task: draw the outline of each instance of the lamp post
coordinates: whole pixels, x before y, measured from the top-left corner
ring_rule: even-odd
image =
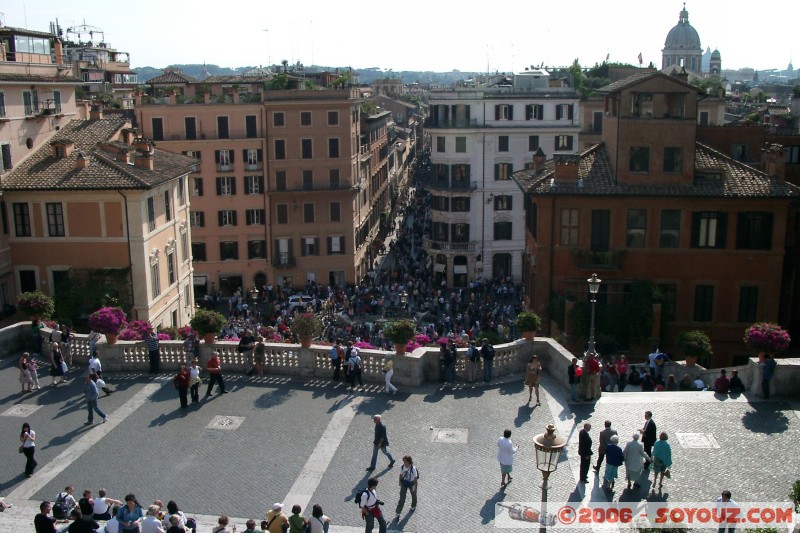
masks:
[[[253,315],[255,315],[257,311],[257,308],[259,293],[258,289],[254,286],[251,292],[250,291],[250,296],[252,300],[253,311]]]
[[[406,316],[406,307],[408,303],[408,294],[404,288],[400,294],[400,300],[402,311],[402,316]]]
[[[561,454],[566,444],[566,439],[555,434],[555,426],[552,424],[548,424],[545,429],[545,433],[537,435],[533,440],[534,445],[536,452],[536,468],[541,471],[543,478],[542,487],[542,504],[540,518],[540,533],[545,533],[547,526],[547,511],[548,481],[549,475],[557,469]]]
[[[591,310],[590,333],[588,344],[587,354],[591,353],[592,355],[596,355],[597,353],[595,349],[595,313],[596,297],[602,280],[598,278],[596,274],[593,273],[591,278],[587,279],[587,282],[589,286],[589,291],[591,295]]]

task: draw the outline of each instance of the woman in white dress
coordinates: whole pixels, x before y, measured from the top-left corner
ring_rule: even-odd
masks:
[[[644,460],[653,461],[644,450],[643,446],[639,441],[640,436],[637,432],[632,435],[632,440],[627,443],[623,451],[625,459],[624,463],[626,470],[627,488],[631,490],[631,483],[633,483],[633,487],[640,487],[638,482],[644,469]]]

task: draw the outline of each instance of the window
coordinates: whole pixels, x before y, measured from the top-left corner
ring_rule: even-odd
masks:
[[[156,228],[155,212],[154,201],[154,197],[150,197],[147,199],[147,203],[148,225],[149,231],[154,231]]]
[[[301,139],[301,157],[304,159],[313,159],[312,141],[311,139]]]
[[[695,288],[694,311],[693,320],[699,322],[709,322],[712,320],[713,312],[714,287],[710,285],[697,285]]]
[[[466,151],[466,137],[457,137],[455,138],[456,144],[456,152],[459,153],[465,153]]]
[[[13,167],[12,163],[11,150],[11,144],[8,143],[0,145],[0,155],[2,159],[2,164],[0,167],[3,171],[7,170],[11,170]]]
[[[678,147],[665,147],[664,152],[663,171],[666,173],[682,173],[682,149]]]
[[[345,254],[345,247],[344,236],[328,236],[327,241],[328,255],[341,254]]]
[[[495,120],[513,120],[513,106],[511,105],[500,104],[495,106]]]
[[[340,202],[330,202],[330,222],[341,222],[341,206]]]
[[[647,214],[645,209],[628,209],[627,214],[627,221],[626,244],[627,248],[644,248],[646,239],[646,226]]]
[[[192,187],[191,196],[203,196],[203,178],[196,177],[192,179]]]
[[[59,202],[60,203],[47,203],[46,208],[48,223],[48,233],[50,237],[65,236],[65,229],[63,211],[63,204]]]
[[[450,198],[445,196],[431,196],[431,209],[438,211],[442,211],[446,212],[449,211],[449,202]]]
[[[261,194],[263,191],[263,176],[256,175],[254,176],[244,176],[245,188],[245,194],[252,195],[257,194]]]
[[[172,209],[170,197],[170,191],[165,191],[164,195],[165,211],[166,220],[167,222],[171,221],[173,217],[172,213]]]
[[[312,256],[319,255],[319,245],[318,238],[314,237],[303,237],[301,241],[301,256]]]
[[[218,224],[220,227],[229,226],[236,226],[237,224],[236,216],[237,214],[235,210],[219,210],[218,213]]]
[[[339,169],[330,169],[329,174],[329,185],[330,189],[334,190],[339,188],[340,184]]]
[[[469,181],[470,175],[470,165],[466,164],[456,164],[452,166],[452,177],[454,181],[454,186],[458,181],[463,186],[465,182]]]
[[[513,172],[513,165],[510,163],[498,163],[494,165],[495,171],[495,180],[509,180],[511,175]]]
[[[266,240],[252,240],[248,242],[248,259],[266,259]]]
[[[238,242],[234,241],[221,241],[220,244],[220,260],[238,260]]]
[[[234,160],[234,154],[232,150],[224,149],[220,150],[215,150],[215,161],[217,164],[219,170],[230,170]]]
[[[178,205],[181,206],[185,205],[186,201],[185,186],[185,182],[183,177],[178,180],[177,190],[179,203]]]
[[[755,286],[741,286],[739,292],[738,322],[747,323],[749,324],[757,321],[757,316],[759,289]]]
[[[692,215],[692,241],[691,246],[694,248],[725,248],[726,231],[727,221],[727,214],[722,212],[694,212]]]
[[[556,107],[556,120],[573,120],[573,104],[557,104]]]
[[[192,242],[192,261],[206,261],[206,244],[203,242]]]
[[[309,170],[303,170],[302,173],[302,183],[303,189],[308,191],[313,190],[313,171]]]
[[[436,139],[436,144],[437,148],[436,151],[440,153],[444,153],[446,150],[446,137],[442,136],[437,136]]]
[[[699,125],[702,126],[708,126],[709,124],[709,112],[707,111],[701,111],[699,115]]]
[[[569,135],[557,135],[555,138],[555,151],[569,151],[573,149],[573,136]]]
[[[569,209],[565,208],[561,210],[561,221],[560,244],[563,246],[578,246],[579,210],[577,209]]]
[[[288,204],[277,204],[276,207],[276,219],[278,224],[288,224]]]
[[[155,117],[151,119],[152,129],[153,141],[164,141],[164,136],[163,119],[159,117],[157,118]]]
[[[184,230],[180,233],[181,239],[181,247],[182,261],[185,262],[189,259],[188,252],[188,242],[187,233],[184,226]]]
[[[304,203],[303,205],[304,223],[314,223],[314,203]]]
[[[6,116],[6,112],[5,101],[4,93],[0,91],[0,117],[4,117]]]
[[[661,215],[660,228],[659,247],[664,248],[679,248],[680,222],[681,214],[680,210],[662,210]]]
[[[274,251],[275,251],[274,264],[278,266],[293,265],[293,246],[292,239],[283,239],[276,239]]]
[[[530,104],[525,106],[526,120],[543,120],[544,116],[544,106],[541,104]]]
[[[229,137],[228,116],[217,116],[217,131],[219,139],[228,139]]]
[[[184,117],[185,136],[186,140],[197,140],[196,118],[194,117]]]
[[[328,140],[328,153],[329,151],[328,158],[339,158],[339,138],[332,138]]]
[[[197,150],[187,150],[180,152],[185,156],[194,158],[200,160],[201,158],[201,151]],[[196,169],[195,172],[199,172],[199,168]]]
[[[236,186],[235,177],[229,176],[224,177],[217,177],[216,180],[217,196],[230,196],[236,194]]]
[[[602,129],[603,123],[603,111],[594,111],[592,115],[592,122],[590,131],[593,133],[602,133],[603,127]]]
[[[256,115],[245,115],[245,129],[247,138],[258,138],[257,119]]]
[[[187,283],[185,284],[184,285],[184,306],[188,308],[191,304],[191,294],[189,290],[190,285]]]
[[[539,136],[537,135],[530,135],[528,138],[528,151],[532,152],[536,152],[539,148]]]
[[[8,224],[6,208],[6,202],[0,202],[0,217],[2,220],[2,228],[3,234],[8,234]],[[2,304],[2,300],[0,300],[0,304]]]
[[[437,222],[433,222],[431,228],[432,236],[433,240],[445,242],[448,242],[449,238],[448,232],[449,230],[449,226],[447,223]]]
[[[246,209],[246,225],[265,225],[265,209]]]
[[[30,116],[38,113],[39,109],[38,93],[34,91],[23,91],[23,97],[25,113],[26,116]]]
[[[272,117],[273,115],[273,126],[277,127],[281,127],[285,125],[285,116],[283,112],[273,112]]]
[[[160,271],[158,259],[151,259],[151,285],[152,299],[160,295]]]
[[[731,156],[736,160],[745,162],[748,161],[748,145],[744,144],[732,144],[732,151]]]
[[[261,149],[250,148],[252,149],[244,149],[243,154],[246,165],[246,170],[257,170],[261,168],[261,164],[263,153]]]
[[[512,222],[494,222],[494,240],[508,240],[512,239]]]
[[[15,226],[15,235],[19,237],[31,236],[31,231],[29,211],[29,207],[27,203],[14,203],[13,207]]]
[[[457,223],[451,225],[451,242],[456,243],[464,243],[469,242],[469,224],[463,223]]]
[[[200,211],[190,211],[190,225],[193,227],[205,227],[204,216],[204,212]]]
[[[169,251],[167,254],[168,279],[169,286],[174,284],[176,281],[175,263],[174,256],[174,251]]]
[[[329,126],[338,125],[339,123],[339,115],[338,111],[328,111],[327,116],[327,123]]]
[[[312,117],[311,112],[305,111],[300,113],[300,125],[303,126],[311,126],[312,124]]]
[[[452,212],[470,212],[470,197],[453,197],[452,200]],[[446,196],[444,199],[447,200]]]
[[[609,251],[610,243],[610,210],[592,210],[591,233],[591,238],[590,247],[591,251]]]
[[[287,180],[285,171],[276,171],[276,191],[287,191]]]
[[[274,151],[276,160],[281,160],[286,159],[285,140],[278,139],[274,141]]]
[[[786,161],[787,164],[796,164],[800,163],[800,146],[794,145],[785,145],[784,147],[787,156]]]
[[[512,210],[512,195],[498,195],[494,197],[494,209],[497,211]]]
[[[640,172],[645,173],[649,172],[649,147],[630,147],[629,168],[629,172]]]
[[[508,152],[509,150],[509,137],[504,135],[505,136],[499,136],[498,145],[498,151],[501,152]]]
[[[737,224],[736,249],[759,250],[770,250],[772,242],[773,214],[766,212],[743,212],[738,214]]]

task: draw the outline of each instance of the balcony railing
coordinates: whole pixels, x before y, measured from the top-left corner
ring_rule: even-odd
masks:
[[[428,250],[432,250],[446,252],[474,252],[477,248],[477,242],[454,242],[438,241],[427,238],[423,238],[423,247]]]
[[[627,250],[605,251],[595,251],[573,248],[572,253],[573,262],[576,267],[583,270],[622,270],[624,259],[627,253]]]
[[[273,266],[277,267],[288,268],[296,266],[296,261],[295,257],[291,256],[287,253],[278,253],[273,259]]]
[[[427,129],[432,128],[450,129],[471,128],[478,128],[478,123],[477,119],[457,119],[443,120],[445,119],[435,120],[430,118],[425,121],[424,127]]]
[[[421,182],[423,188],[429,191],[445,191],[459,192],[474,191],[477,189],[478,185],[477,181],[467,181],[445,180],[428,179]]]

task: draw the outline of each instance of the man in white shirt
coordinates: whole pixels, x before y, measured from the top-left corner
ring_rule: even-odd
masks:
[[[140,523],[139,529],[140,533],[166,533],[161,522],[158,518],[158,515],[160,510],[157,505],[150,505],[148,508],[147,514]]]
[[[377,520],[379,525],[379,533],[386,533],[386,521],[379,506],[384,502],[378,501],[376,490],[378,483],[378,478],[369,478],[367,490],[363,492],[359,503],[365,522],[365,533],[370,533],[373,531],[375,520]]]

